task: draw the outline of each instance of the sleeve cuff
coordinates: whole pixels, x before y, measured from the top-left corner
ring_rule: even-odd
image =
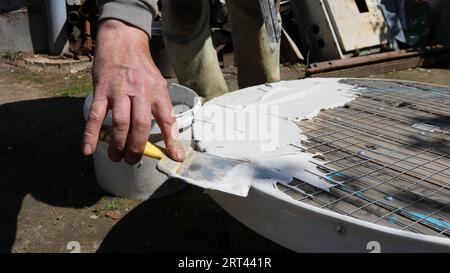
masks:
[[[134,6],[126,3],[120,2],[107,2],[102,5],[99,20],[106,19],[117,19],[136,27],[141,29],[146,32],[150,39],[151,38],[152,28],[153,15],[151,11],[147,9],[138,6]]]

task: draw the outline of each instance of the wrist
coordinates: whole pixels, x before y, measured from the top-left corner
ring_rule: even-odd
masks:
[[[129,24],[117,19],[110,18],[104,19],[100,21],[98,28],[99,36],[104,34],[113,36],[117,39],[121,37],[134,38],[134,42],[138,39],[147,43],[149,42],[149,37],[145,31],[139,28]]]

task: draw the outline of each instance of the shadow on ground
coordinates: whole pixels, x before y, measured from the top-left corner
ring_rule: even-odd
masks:
[[[194,186],[190,186],[169,198],[147,200],[137,207],[116,224],[106,237],[100,247],[98,252],[229,252],[283,252],[288,251],[245,227],[232,218],[216,205],[203,189]]]
[[[92,160],[81,155],[80,142],[84,122],[82,116],[82,98],[48,98],[16,102],[0,105],[0,252],[10,252],[16,239],[18,218],[24,197],[30,194],[35,200],[66,211],[71,211],[83,219],[89,219],[89,212],[81,209],[97,204],[106,195],[96,186]],[[244,251],[255,252],[278,252],[286,250],[244,227],[222,210],[202,189],[192,186],[168,198],[149,200],[143,202],[117,222],[111,221],[97,221],[95,225],[108,225],[107,230],[113,226],[111,230],[104,239],[97,251],[101,252],[204,252]],[[38,221],[50,222],[50,211],[33,211],[27,213],[31,227]],[[80,227],[79,219],[64,219],[70,222],[61,232],[69,237],[73,236]],[[49,224],[44,234],[54,234]],[[42,247],[42,251],[59,251],[46,248]],[[28,236],[32,243],[39,239]]]
[[[103,195],[95,184],[91,160],[82,156],[80,152],[80,142],[83,122],[81,110],[83,102],[81,98],[50,98],[16,102],[0,105],[0,167],[0,213],[1,217],[0,226],[0,252],[9,252],[15,240],[17,217],[21,207],[22,200],[27,194],[31,194],[35,199],[53,206],[72,208],[83,208],[97,202]]]

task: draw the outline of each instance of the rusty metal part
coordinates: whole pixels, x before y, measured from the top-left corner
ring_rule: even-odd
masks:
[[[79,23],[81,15],[80,17],[80,15],[78,11],[70,11],[68,14],[68,15],[67,19],[70,24],[74,24],[75,25]]]
[[[91,14],[92,10],[94,9],[95,1],[89,0],[84,0],[79,10],[79,12],[82,16],[87,17]]]
[[[440,54],[446,55],[450,52],[450,48],[445,48],[441,46],[435,46],[433,47],[429,47],[419,50],[402,50],[391,52],[382,53],[370,55],[338,60],[316,63],[311,64],[306,70],[307,76],[322,76],[325,74],[338,74],[346,70],[356,70],[354,68],[361,69],[361,67],[379,64],[394,63],[404,64],[409,62],[411,66],[405,68],[407,68],[434,64],[438,62],[443,62],[439,58]],[[400,68],[404,69],[405,65]]]
[[[82,39],[77,39],[77,40],[70,44],[70,51],[76,55],[74,56],[78,56],[80,52],[80,49],[82,45]]]
[[[96,2],[92,0],[83,0],[78,2],[79,4],[71,6],[69,10],[69,17],[68,21],[72,26],[72,30],[70,38],[70,52],[74,54],[74,58],[78,58],[80,56],[92,56],[95,44],[92,37],[95,37],[95,29],[96,21],[98,20]]]
[[[348,68],[315,74],[308,76],[312,77],[365,77],[370,75],[381,74],[395,71],[404,70],[411,68],[420,67],[425,67],[442,63],[446,63],[450,62],[450,52],[439,54],[431,54],[424,57],[420,56],[397,60],[383,62],[360,66]]]
[[[91,30],[91,24],[89,20],[87,20],[85,21],[84,30],[84,37],[85,35],[84,47],[89,51],[93,50],[92,49],[92,45]]]

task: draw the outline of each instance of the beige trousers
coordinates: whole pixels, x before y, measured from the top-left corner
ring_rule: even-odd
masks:
[[[209,0],[163,0],[162,4],[163,26],[164,38],[170,59],[180,84],[190,87],[207,100],[229,91],[220,69],[216,51],[213,46],[210,34],[211,32],[209,23],[210,17]],[[240,88],[271,82],[279,81],[280,77],[279,66],[279,48],[272,53],[270,47],[258,0],[227,0],[226,2],[231,20],[233,45],[235,52],[235,58],[238,69],[238,84]]]

